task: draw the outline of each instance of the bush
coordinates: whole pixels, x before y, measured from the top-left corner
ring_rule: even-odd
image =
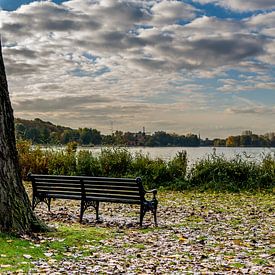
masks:
[[[200,160],[192,167],[188,175],[188,180],[191,187],[203,189],[223,190],[234,191],[267,189],[271,187],[274,182],[271,171],[274,164],[274,159],[267,160],[263,160],[261,165],[254,162],[245,160],[238,156],[230,160],[225,159],[223,156],[218,156],[214,154],[207,159]]]
[[[77,156],[77,160],[76,171],[77,175],[96,176],[101,176],[102,174],[102,172],[100,162],[98,158],[94,157],[92,153],[86,150],[82,150],[78,152]]]
[[[48,170],[49,174],[60,175],[76,175],[76,155],[75,153],[60,151],[58,152],[54,152],[51,157],[51,158],[48,163]]]
[[[156,188],[163,187],[166,189],[179,190],[190,189],[190,188],[203,190],[208,189],[226,191],[252,190],[257,191],[263,189],[272,189],[275,182],[275,158],[269,155],[264,158],[258,163],[245,160],[239,155],[229,161],[223,156],[211,155],[206,159],[200,160],[192,166],[187,174],[187,157],[185,151],[179,152],[174,158],[167,162],[161,159],[153,159],[148,155],[144,155],[140,152],[132,156],[130,152],[123,148],[117,148],[103,149],[98,156],[94,156],[91,152],[84,150],[77,152],[77,148],[75,143],[70,143],[65,150],[60,151],[48,150],[44,150],[38,146],[33,147],[30,142],[20,141],[17,145],[22,178],[26,180],[28,172],[43,174],[78,175],[97,176],[120,177],[141,177],[146,188]]]
[[[27,179],[27,176],[29,172],[41,174],[48,174],[48,163],[50,158],[51,160],[51,153],[49,152],[45,152],[38,146],[32,147],[32,146],[31,142],[27,141],[19,141],[21,142],[17,142],[17,150],[19,155],[19,159],[20,171],[22,179]]]
[[[132,174],[136,176],[141,176],[144,184],[149,188],[156,188],[161,186],[166,187],[171,185],[176,181],[178,186],[180,181],[184,181],[186,173],[187,162],[186,153],[185,151],[183,152],[179,152],[176,157],[169,161],[168,163],[163,160],[159,158],[155,159],[151,159],[148,155],[144,156],[140,152],[135,154],[132,163]]]
[[[172,178],[179,180],[185,180],[187,168],[187,155],[186,151],[180,151],[182,152],[178,152],[174,158],[168,162],[168,168],[170,175],[171,173]]]
[[[123,148],[113,148],[111,149],[102,149],[101,153],[99,157],[99,161],[101,169],[102,176],[119,177],[126,177],[124,176],[130,175],[130,170],[132,161],[132,157],[130,152],[127,150]]]

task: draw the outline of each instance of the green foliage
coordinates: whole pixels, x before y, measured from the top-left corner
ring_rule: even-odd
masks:
[[[187,165],[187,152],[185,151],[180,151],[182,152],[178,152],[175,157],[171,160],[169,161],[168,166],[169,171],[172,176],[180,180],[184,180],[186,175]]]
[[[72,154],[76,153],[77,149],[77,142],[69,142],[66,147],[66,150],[67,154]]]
[[[270,189],[274,185],[275,179],[274,175],[275,159],[270,156],[266,158],[264,158],[260,164],[255,162],[244,160],[240,155],[228,161],[225,157],[213,154],[207,159],[199,160],[191,169],[188,175],[188,179],[191,187],[206,189],[235,191],[246,190]]]
[[[111,149],[102,149],[99,159],[101,170],[103,176],[124,177],[130,174],[130,169],[132,161],[132,157],[130,152],[128,150],[121,148],[113,148]]]
[[[144,156],[141,152],[137,153],[136,154],[133,159],[132,166],[133,174],[136,176],[141,176],[143,181],[147,187],[152,188],[163,186],[175,186],[179,184],[179,181],[184,182],[186,171],[187,163],[186,152],[184,151],[180,152],[171,160],[168,163],[161,159],[151,159],[148,155]],[[173,189],[178,189],[177,187]]]
[[[101,228],[91,227],[85,227],[77,224],[73,224],[69,226],[59,226],[57,231],[49,233],[46,235],[40,235],[38,239],[28,240],[0,233],[0,273],[7,274],[27,274],[29,269],[34,267],[32,262],[43,259],[47,260],[60,261],[65,259],[70,260],[72,257],[73,253],[68,253],[68,248],[72,251],[79,249],[84,250],[88,243],[91,243],[95,250],[102,244],[99,243],[103,240],[113,237],[112,231]],[[90,249],[88,252],[83,252],[83,255],[91,255]],[[106,250],[111,248],[104,247],[105,251]],[[38,240],[42,241],[37,245]]]
[[[61,151],[60,151],[52,154],[52,158],[49,160],[48,164],[48,168],[49,174],[64,175],[76,175],[75,170],[76,172],[76,159],[75,154],[72,154]]]
[[[76,174],[79,175],[99,176],[101,176],[102,175],[100,161],[99,163],[99,159],[94,156],[93,155],[90,151],[84,150],[82,150],[78,152],[77,159]]]
[[[17,142],[17,148],[19,156],[19,162],[21,169],[21,175],[23,179],[26,179],[29,172],[41,174],[47,174],[49,173],[48,166],[49,161],[52,157],[52,155],[49,151],[47,152],[43,151],[39,146],[32,147],[31,142],[27,141],[20,141],[22,142]]]
[[[52,150],[51,158],[48,163],[48,168],[49,174],[64,175],[77,175],[76,171],[77,163],[76,154],[77,144],[74,142],[70,142],[72,143],[68,143],[68,144],[65,151],[61,151],[53,152]]]
[[[239,147],[275,147],[275,138],[274,133],[271,133],[263,135],[256,135],[249,131],[241,135],[235,136],[230,136],[225,139],[217,139],[211,140],[207,138],[204,140],[195,134],[179,135],[175,133],[167,133],[164,131],[158,131],[149,136],[145,131],[145,130],[134,133],[128,132],[116,131],[110,135],[102,135],[98,130],[90,128],[86,128],[72,129],[68,127],[58,126],[37,118],[33,120],[26,120],[17,118],[15,121],[16,140],[29,140],[35,144],[66,144],[72,142],[76,142],[81,145],[85,146],[102,145],[114,145],[119,146],[123,145],[132,146],[184,146],[188,147],[201,146],[216,146]]]
[[[187,157],[185,151],[179,152],[174,158],[167,162],[161,159],[153,159],[148,155],[144,155],[140,152],[133,155],[126,149],[122,148],[113,148],[103,149],[99,155],[95,156],[87,150],[83,150],[77,151],[76,143],[69,143],[65,150],[44,150],[38,146],[34,147],[28,142],[22,141],[17,143],[18,152],[19,152],[22,176],[25,180],[29,172],[45,174],[78,175],[120,177],[141,177],[144,183],[147,188],[156,188],[163,187],[167,189],[178,190],[191,189],[189,188],[201,189],[224,190],[230,191],[272,189],[275,182],[275,158],[269,155],[264,158],[259,163],[246,160],[239,155],[234,158],[229,160],[222,156],[218,156],[214,154],[205,159],[200,160],[196,163],[187,171]]]

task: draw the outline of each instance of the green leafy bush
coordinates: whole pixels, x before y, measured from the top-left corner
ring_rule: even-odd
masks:
[[[76,175],[76,154],[74,153],[73,153],[61,151],[57,152],[54,152],[51,157],[48,163],[48,170],[49,174],[62,175]]]
[[[103,149],[99,155],[95,156],[90,152],[86,150],[77,151],[76,143],[69,144],[65,150],[44,150],[38,146],[34,147],[28,142],[22,141],[17,143],[22,177],[26,180],[28,172],[44,174],[79,175],[98,176],[121,177],[141,177],[143,182],[147,188],[156,188],[163,187],[167,189],[178,190],[191,189],[199,189],[225,190],[230,191],[272,189],[275,182],[275,158],[269,155],[264,158],[259,162],[248,161],[239,155],[229,161],[223,156],[211,155],[206,159],[199,160],[187,171],[187,157],[185,151],[180,152],[173,158],[167,162],[159,158],[154,160],[148,155],[143,155],[140,151],[134,155],[124,148],[115,148]]]
[[[101,165],[102,176],[125,177],[125,176],[130,174],[130,170],[132,161],[132,157],[131,153],[127,150],[123,148],[111,148],[109,149],[102,149],[99,159],[100,167]]]
[[[27,141],[22,141],[18,143],[17,144],[17,149],[19,156],[19,163],[21,171],[21,175],[23,179],[26,179],[29,172],[41,174],[48,174],[48,163],[52,156],[51,157],[51,152],[45,152],[38,146],[32,147],[32,146],[31,142]]]
[[[174,158],[168,162],[168,168],[169,172],[173,178],[180,180],[185,180],[187,168],[187,155],[186,151],[180,151],[182,152],[178,152]]]
[[[188,175],[188,180],[191,187],[195,188],[219,190],[237,191],[242,190],[254,190],[271,188],[275,181],[272,175],[272,168],[274,171],[275,160],[270,157],[267,159],[263,159],[260,164],[252,161],[244,160],[241,156],[237,156],[231,160],[227,160],[224,156],[218,156],[214,154],[206,159],[199,160],[191,169]]]
[[[82,150],[78,152],[77,157],[76,171],[77,175],[97,176],[101,176],[102,174],[102,172],[100,162],[98,158],[94,156],[93,155],[90,151],[84,150]]]

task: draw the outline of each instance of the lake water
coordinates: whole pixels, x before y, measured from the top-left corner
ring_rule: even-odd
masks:
[[[160,158],[168,161],[170,159],[174,157],[178,152],[186,150],[189,164],[191,164],[202,158],[206,158],[214,152],[218,155],[222,155],[229,159],[239,155],[243,158],[249,160],[261,160],[265,156],[269,154],[275,155],[275,148],[260,148],[256,147],[252,148],[238,147],[230,148],[232,147],[127,147],[126,149],[133,153],[140,152],[145,155],[148,154],[152,158]],[[99,154],[104,147],[79,147],[78,150],[88,150],[92,152],[96,155]]]

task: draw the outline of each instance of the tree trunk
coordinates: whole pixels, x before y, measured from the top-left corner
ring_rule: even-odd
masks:
[[[44,231],[48,229],[44,224],[37,219],[32,210],[30,202],[22,182],[19,170],[19,166],[18,155],[16,147],[13,112],[9,96],[4,64],[2,55],[1,44],[0,40],[0,232],[7,232],[19,234],[30,232]]]

